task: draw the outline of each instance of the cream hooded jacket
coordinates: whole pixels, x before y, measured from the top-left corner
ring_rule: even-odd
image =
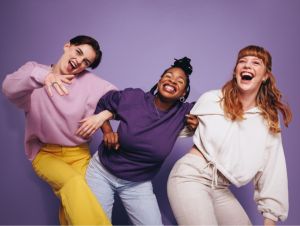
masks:
[[[285,220],[288,213],[288,190],[286,166],[284,153],[281,138],[281,133],[274,134],[270,132],[267,125],[258,108],[253,108],[244,113],[244,120],[240,121],[233,121],[225,118],[220,101],[223,93],[219,90],[214,90],[203,94],[199,99],[191,111],[191,114],[197,115],[199,119],[199,125],[193,137],[193,142],[207,159],[212,162],[219,171],[232,183],[238,187],[246,184],[253,179],[255,186],[254,198],[258,206],[258,210],[266,217],[275,221],[280,220]]]

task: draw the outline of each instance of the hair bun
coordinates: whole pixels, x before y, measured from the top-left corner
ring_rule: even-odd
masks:
[[[192,65],[190,63],[191,59],[187,57],[186,57],[179,59],[175,59],[175,61],[173,65],[171,66],[174,67],[178,67],[182,69],[187,75],[190,75],[192,73],[193,69]]]

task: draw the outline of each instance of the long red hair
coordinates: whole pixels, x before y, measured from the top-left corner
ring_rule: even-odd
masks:
[[[266,67],[267,72],[269,73],[269,77],[266,81],[262,83],[256,97],[256,103],[258,107],[262,112],[263,117],[267,121],[270,131],[274,133],[279,133],[280,131],[279,119],[278,114],[278,110],[280,111],[283,117],[284,125],[287,127],[290,122],[292,118],[292,114],[290,109],[288,105],[282,102],[282,95],[280,91],[276,86],[276,82],[275,78],[272,73],[272,59],[270,54],[267,50],[263,48],[258,46],[251,45],[244,48],[239,51],[237,60],[234,69],[233,78],[225,84],[222,88],[223,97],[222,102],[225,114],[225,116],[233,120],[242,120],[244,112],[243,109],[242,104],[239,100],[238,95],[238,88],[237,83],[235,77],[235,70],[239,60],[246,56],[255,56],[261,59]]]

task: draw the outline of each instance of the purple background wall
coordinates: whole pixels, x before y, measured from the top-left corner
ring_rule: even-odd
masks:
[[[294,112],[294,120],[288,129],[283,129],[283,137],[289,176],[290,208],[289,218],[284,224],[300,224],[300,194],[299,174],[300,170],[299,133],[300,127],[299,70],[300,0],[260,0],[242,1],[234,0],[220,1],[198,0],[146,0],[126,0],[122,1],[100,0],[73,1],[69,0],[42,0],[0,0],[0,23],[1,31],[0,52],[1,56],[0,67],[0,83],[6,74],[13,71],[30,59],[46,64],[55,63],[62,52],[62,46],[70,38],[78,34],[85,34],[93,36],[101,43],[104,55],[101,65],[94,72],[117,85],[120,89],[128,87],[140,87],[147,90],[156,82],[163,70],[173,62],[173,58],[188,56],[192,59],[194,71],[191,77],[192,89],[189,100],[195,100],[206,90],[219,88],[230,78],[238,50],[249,44],[256,44],[268,48],[273,56],[273,70],[279,86]],[[30,163],[25,157],[23,149],[24,115],[5,99],[1,93],[0,124],[0,139],[1,144],[0,159],[0,224],[58,224],[57,211],[59,203],[49,187],[34,174]],[[176,224],[168,203],[166,193],[166,180],[173,163],[191,147],[191,139],[180,139],[176,144],[174,150],[155,179],[154,184],[165,224]],[[233,189],[255,225],[262,224],[262,218],[257,212],[253,197],[253,189],[251,184],[239,189]],[[115,224],[127,224],[127,220],[121,205],[118,201],[113,214]],[[99,132],[91,145],[94,151],[101,137]]]

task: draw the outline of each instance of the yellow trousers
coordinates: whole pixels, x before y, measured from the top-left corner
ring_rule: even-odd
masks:
[[[90,152],[87,144],[73,147],[69,147],[57,145],[45,144],[41,149],[33,161],[32,164],[35,171],[38,176],[49,184],[52,188],[57,197],[61,200],[61,206],[59,216],[61,226],[62,225],[111,225],[111,224],[101,206],[85,181],[85,174],[88,163],[90,159]]]

